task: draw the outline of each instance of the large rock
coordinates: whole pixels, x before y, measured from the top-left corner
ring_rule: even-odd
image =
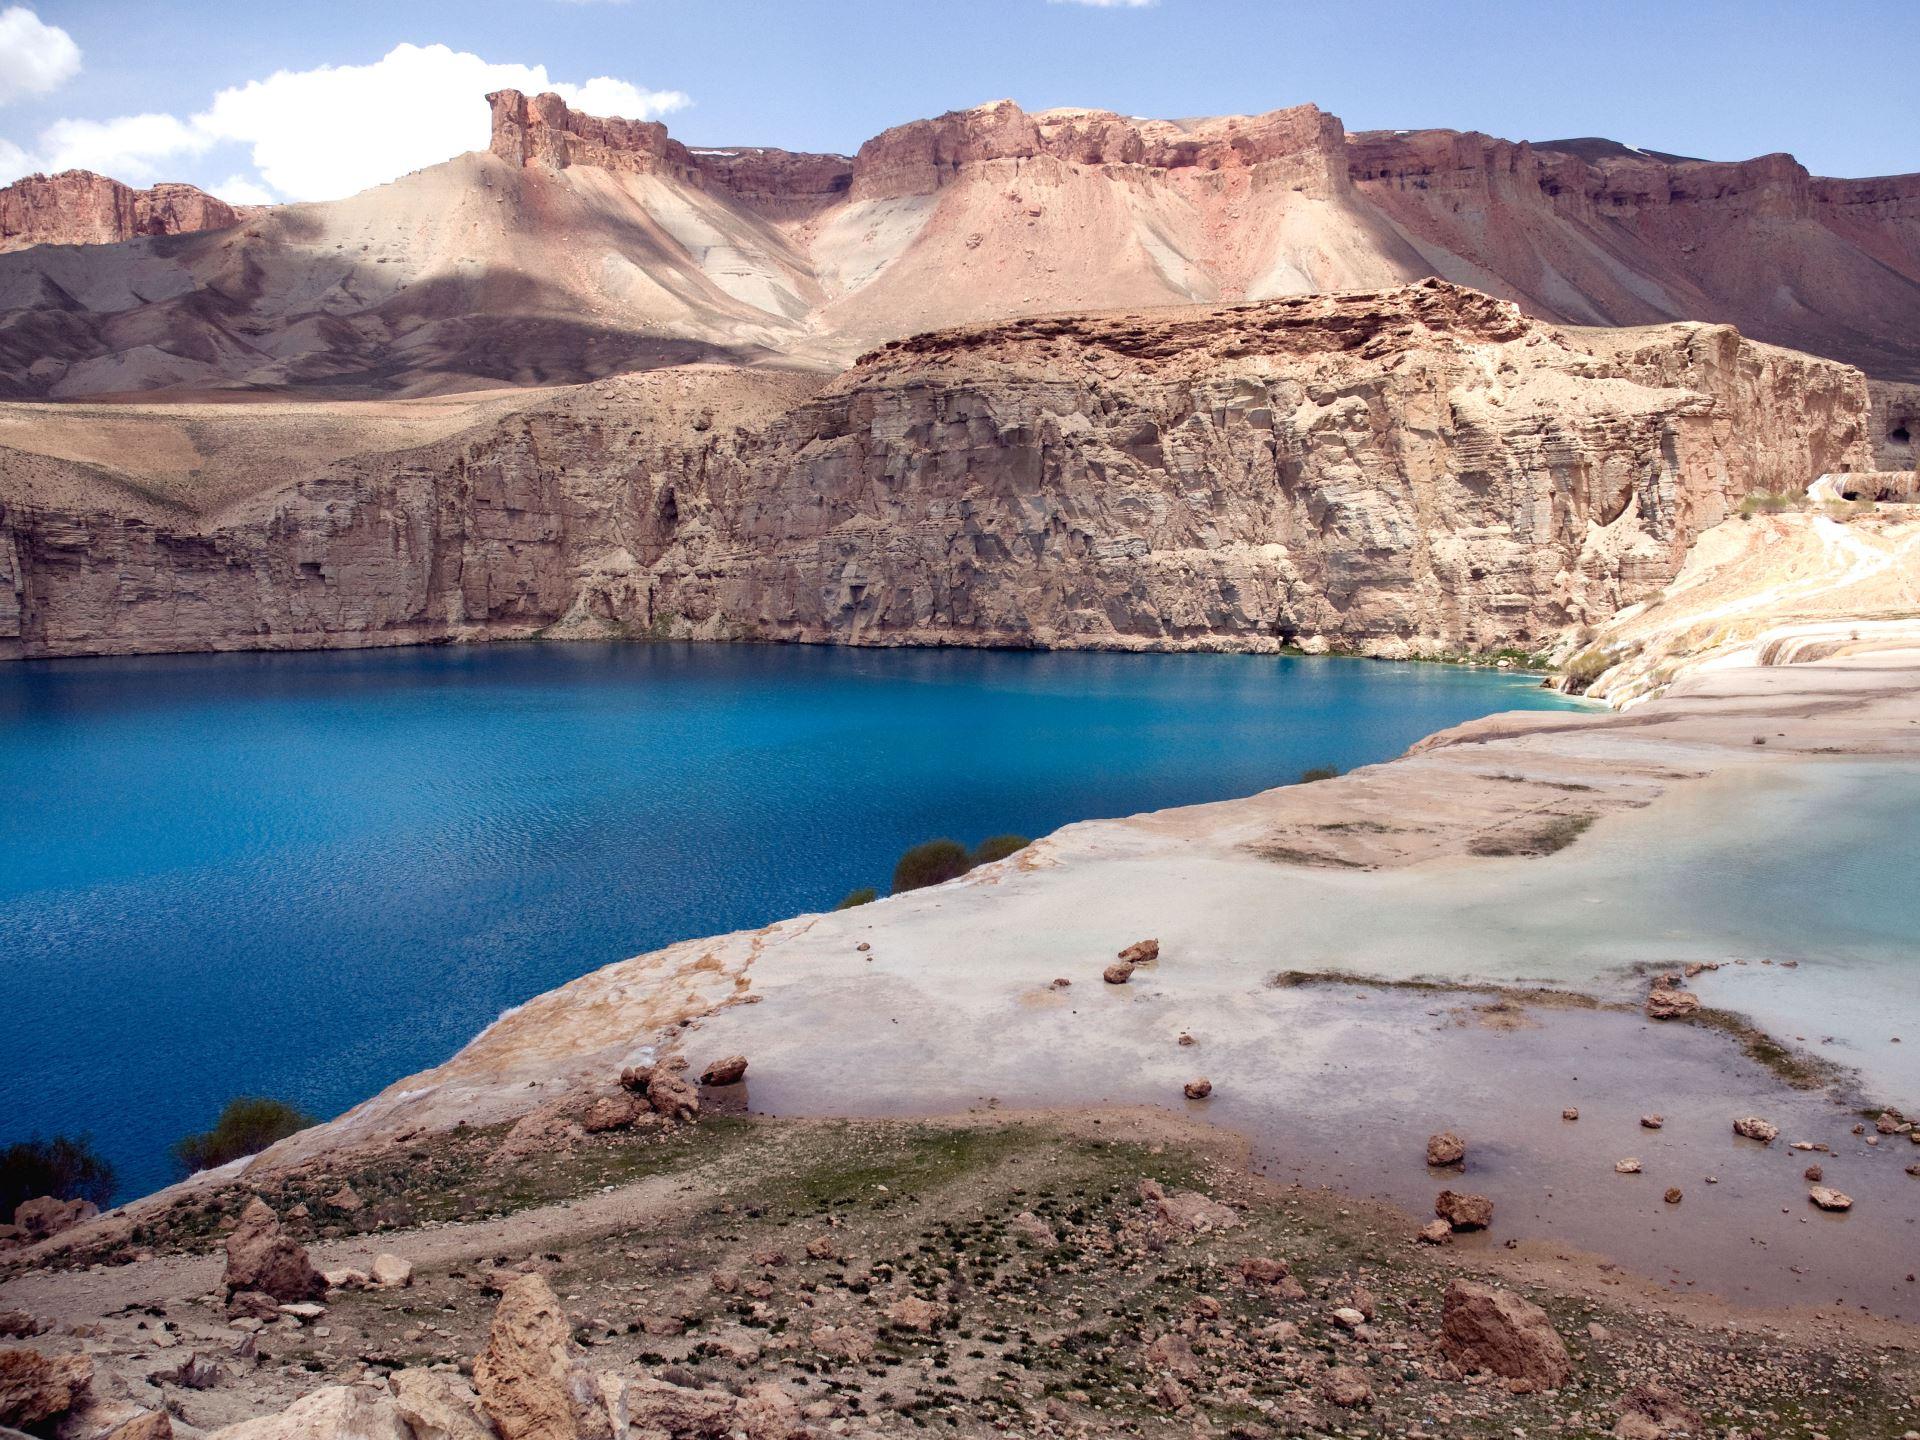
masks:
[[[559,1302],[543,1276],[525,1273],[505,1286],[493,1320],[487,1347],[475,1362],[473,1376],[481,1406],[504,1440],[624,1440],[624,1421],[617,1427],[604,1380],[585,1367]]]
[[[1461,1164],[1464,1160],[1465,1146],[1460,1137],[1451,1131],[1430,1135],[1426,1147],[1426,1164],[1433,1167],[1443,1167]]]
[[[221,1428],[210,1435],[207,1440],[415,1440],[392,1397],[382,1392],[361,1387],[331,1386],[311,1392],[281,1412]]]
[[[734,1430],[740,1403],[726,1391],[680,1386],[656,1379],[645,1378],[625,1384],[623,1399],[630,1424],[641,1432],[663,1433],[677,1440],[722,1440]]]
[[[1490,1198],[1478,1194],[1458,1192],[1448,1189],[1440,1191],[1435,1203],[1435,1214],[1456,1231],[1483,1229],[1491,1224],[1495,1205]]]
[[[13,1222],[20,1230],[24,1238],[30,1241],[45,1239],[98,1216],[100,1212],[96,1205],[84,1199],[63,1200],[52,1196],[43,1196],[22,1202],[15,1209]]]
[[[24,1347],[0,1348],[0,1426],[37,1427],[68,1412],[87,1397],[93,1376],[92,1361],[83,1355],[49,1355]]]
[[[1519,1388],[1535,1390],[1559,1388],[1572,1376],[1572,1363],[1565,1345],[1553,1327],[1545,1311],[1520,1296],[1476,1282],[1456,1278],[1448,1287],[1443,1302],[1440,1348],[1443,1354],[1464,1372],[1482,1371],[1504,1378]]]
[[[273,1209],[257,1197],[248,1204],[226,1242],[227,1263],[223,1283],[230,1294],[255,1291],[287,1304],[323,1299],[326,1291],[326,1280],[312,1265],[305,1249],[285,1233]]]
[[[486,1418],[473,1386],[461,1376],[418,1369],[396,1371],[387,1381],[398,1413],[415,1440],[495,1440],[495,1431]]]

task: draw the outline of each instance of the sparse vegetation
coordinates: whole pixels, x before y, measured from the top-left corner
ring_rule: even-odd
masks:
[[[1743,498],[1737,512],[1743,518],[1766,514],[1776,514],[1800,508],[1803,497],[1789,493],[1761,491],[1750,494]]]
[[[89,1138],[58,1135],[48,1139],[35,1138],[11,1144],[0,1150],[0,1220],[9,1219],[20,1202],[49,1195],[62,1200],[85,1199],[103,1207],[110,1203],[117,1181],[112,1165],[95,1151]]]
[[[1563,686],[1568,694],[1583,694],[1609,669],[1617,662],[1604,651],[1594,647],[1578,653],[1561,667]]]
[[[1302,771],[1298,783],[1304,784],[1327,780],[1338,777],[1341,772],[1336,766],[1327,765],[1308,768]]]
[[[1027,847],[1031,842],[1029,838],[1012,834],[1003,834],[985,839],[975,847],[972,857],[972,865],[979,866],[1005,858]]]
[[[958,841],[945,837],[918,844],[905,852],[897,863],[892,877],[892,893],[897,894],[942,883],[959,877],[973,867],[969,850]]]
[[[218,1166],[262,1150],[281,1139],[317,1123],[314,1117],[284,1102],[270,1098],[241,1096],[229,1102],[210,1131],[186,1135],[173,1147],[176,1160],[189,1173]]]
[[[860,887],[851,891],[833,908],[837,911],[846,910],[871,903],[879,897],[874,887]]]
[[[1552,816],[1528,828],[1505,830],[1476,838],[1467,846],[1470,854],[1486,857],[1534,857],[1552,854],[1570,845],[1589,829],[1597,817],[1592,814]]]

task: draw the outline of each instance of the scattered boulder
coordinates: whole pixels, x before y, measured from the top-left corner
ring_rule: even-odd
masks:
[[[205,1391],[217,1388],[226,1382],[229,1377],[225,1369],[217,1360],[196,1351],[178,1366],[171,1370],[156,1372],[150,1378],[156,1383],[164,1383],[195,1391]]]
[[[1429,1136],[1426,1146],[1426,1163],[1434,1168],[1463,1164],[1466,1147],[1461,1138],[1450,1130]]]
[[[1893,1135],[1911,1127],[1906,1126],[1901,1114],[1894,1110],[1886,1110],[1877,1117],[1875,1124],[1877,1132],[1882,1135]],[[16,1215],[16,1223],[19,1223]]]
[[[1661,977],[1655,981],[1645,1003],[1645,1013],[1649,1019],[1668,1020],[1688,1017],[1698,1012],[1701,1000],[1694,993],[1680,989],[1672,983],[1670,977]]]
[[[623,1089],[618,1094],[596,1097],[581,1115],[579,1121],[582,1130],[589,1134],[606,1133],[630,1128],[643,1117],[651,1114],[650,1105],[640,1097]]]
[[[736,1055],[715,1061],[703,1071],[701,1078],[703,1085],[724,1086],[740,1082],[749,1067],[745,1057]]]
[[[1483,1371],[1507,1379],[1515,1390],[1558,1389],[1572,1377],[1572,1364],[1567,1350],[1543,1309],[1515,1294],[1462,1278],[1450,1282],[1443,1301],[1440,1350],[1464,1372]]]
[[[1417,1237],[1421,1242],[1432,1244],[1444,1244],[1451,1239],[1453,1229],[1449,1222],[1443,1219],[1436,1219],[1424,1225],[1420,1230]]]
[[[1150,938],[1133,943],[1119,952],[1117,957],[1120,962],[1132,965],[1151,963],[1159,958],[1160,950],[1158,938]]]
[[[37,1427],[71,1410],[87,1396],[92,1382],[93,1370],[91,1359],[83,1355],[49,1356],[27,1347],[0,1348],[0,1425],[23,1428]]]
[[[331,1386],[308,1393],[283,1412],[231,1425],[212,1432],[207,1440],[413,1440],[391,1397],[361,1387]]]
[[[1664,1117],[1658,1114],[1648,1114],[1642,1116],[1639,1122],[1642,1128],[1650,1130],[1658,1130],[1664,1127]]]
[[[322,1272],[323,1280],[330,1291],[358,1290],[367,1288],[372,1282],[369,1274],[357,1268],[348,1267]]]
[[[45,1332],[45,1325],[27,1312],[17,1310],[0,1311],[0,1338],[28,1338]]]
[[[1677,1434],[1698,1436],[1707,1434],[1705,1418],[1670,1387],[1649,1383],[1637,1386],[1622,1398],[1620,1420],[1613,1432],[1617,1440],[1658,1440],[1662,1437]]]
[[[1572,1122],[1579,1120],[1580,1112],[1576,1107],[1565,1107],[1562,1112],[1562,1120]]]
[[[1183,1092],[1187,1098],[1197,1100],[1207,1098],[1212,1092],[1213,1087],[1211,1081],[1204,1077],[1198,1077],[1185,1083]]]
[[[646,1086],[646,1094],[654,1112],[670,1120],[689,1122],[698,1117],[700,1105],[697,1089],[679,1073],[663,1066],[656,1067]]]
[[[770,1382],[754,1386],[737,1404],[736,1426],[746,1434],[748,1440],[789,1440],[805,1431],[798,1402],[785,1388]]]
[[[567,1319],[546,1279],[535,1272],[518,1276],[504,1288],[490,1328],[488,1345],[474,1363],[473,1377],[480,1404],[504,1440],[608,1440],[617,1433],[600,1378],[587,1370],[572,1339]]]
[[[364,1201],[350,1185],[343,1185],[338,1191],[327,1197],[323,1203],[333,1210],[347,1214],[357,1214],[364,1206]]]
[[[325,1295],[326,1281],[311,1265],[306,1250],[284,1232],[273,1210],[257,1197],[248,1204],[225,1244],[227,1263],[223,1283],[231,1296],[250,1291],[265,1294],[277,1302],[299,1302],[318,1299]]]
[[[1107,966],[1103,972],[1103,980],[1109,985],[1122,985],[1128,983],[1135,969],[1133,964],[1125,962],[1117,962]]]
[[[1818,1183],[1824,1179],[1823,1168],[1818,1164],[1808,1165],[1803,1174],[1803,1178],[1810,1183]]]
[[[1030,1210],[1021,1212],[1014,1216],[1011,1222],[1012,1227],[1034,1244],[1050,1248],[1058,1243],[1058,1237],[1052,1226]]]
[[[922,1333],[931,1333],[944,1318],[945,1311],[942,1306],[910,1294],[894,1302],[884,1312],[889,1324]]]
[[[1676,1205],[1681,1203],[1684,1197],[1683,1192],[1679,1187],[1669,1187],[1665,1192],[1663,1198],[1667,1205]]]
[[[383,1252],[377,1256],[372,1265],[371,1278],[374,1284],[382,1288],[404,1288],[412,1285],[414,1270],[412,1262],[394,1254]]]
[[[20,1238],[29,1243],[47,1238],[97,1217],[100,1212],[96,1204],[83,1199],[64,1200],[51,1196],[43,1196],[21,1202],[14,1211],[13,1223],[21,1233]]]
[[[1195,1191],[1166,1192],[1156,1181],[1143,1181],[1140,1187],[1141,1197],[1159,1221],[1178,1231],[1200,1233],[1233,1228],[1242,1222],[1238,1212]]]
[[[647,1378],[626,1383],[624,1390],[625,1417],[635,1431],[645,1434],[662,1434],[694,1440],[721,1440],[734,1430],[738,1403],[728,1392],[674,1384],[662,1379]],[[626,1433],[623,1429],[618,1440],[625,1440]]]
[[[494,1440],[495,1432],[486,1419],[473,1386],[461,1376],[422,1369],[404,1369],[389,1376],[388,1383],[398,1415],[415,1440]]]
[[[1732,1128],[1736,1134],[1769,1145],[1778,1137],[1779,1131],[1777,1126],[1763,1119],[1753,1116],[1747,1116],[1734,1120]]]
[[[1191,1382],[1203,1379],[1204,1372],[1186,1336],[1177,1331],[1169,1331],[1159,1336],[1147,1346],[1143,1358],[1150,1369],[1170,1374],[1177,1379]]]
[[[1642,1173],[1642,1165],[1640,1159],[1633,1157],[1627,1157],[1616,1162],[1614,1168],[1617,1173],[1630,1175]]]
[[[1320,1377],[1319,1392],[1329,1403],[1342,1408],[1359,1408],[1371,1405],[1373,1397],[1371,1385],[1365,1373],[1354,1366],[1333,1366]]]
[[[1277,1284],[1288,1277],[1290,1273],[1289,1263],[1283,1259],[1268,1257],[1246,1257],[1240,1263],[1238,1269],[1241,1280],[1250,1285],[1268,1286]]]
[[[1833,1188],[1817,1184],[1810,1187],[1809,1196],[1812,1203],[1819,1208],[1826,1211],[1841,1212],[1850,1210],[1854,1203],[1851,1197]]]
[[[1478,1230],[1490,1226],[1494,1209],[1493,1200],[1484,1196],[1445,1189],[1440,1192],[1435,1203],[1435,1213],[1455,1231]]]

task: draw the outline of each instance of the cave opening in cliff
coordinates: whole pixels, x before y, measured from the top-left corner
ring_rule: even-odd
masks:
[[[1908,427],[1904,424],[1898,424],[1888,432],[1888,440],[1892,443],[1899,445],[1906,445],[1911,443],[1911,435]]]

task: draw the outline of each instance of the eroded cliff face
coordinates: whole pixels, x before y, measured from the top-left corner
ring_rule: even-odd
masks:
[[[1040,319],[918,337],[885,347],[839,378],[697,366],[605,381],[409,452],[355,458],[203,518],[93,509],[39,499],[71,490],[27,483],[17,452],[0,452],[0,528],[15,550],[11,655],[362,644],[545,633],[1133,648],[1342,649],[1392,657],[1540,642],[1567,623],[1602,619],[1672,579],[1692,539],[1752,490],[1800,488],[1816,473],[1868,466],[1865,382],[1851,368],[1750,343],[1723,327],[1683,325],[1602,338],[1556,331],[1493,299],[1438,281],[1383,293],[1297,298],[1244,307]]]
[[[163,183],[141,190],[86,170],[71,170],[50,176],[34,174],[0,188],[0,254],[42,244],[69,245],[111,244],[137,237],[171,235],[236,225],[250,211],[237,208],[189,184]]]

